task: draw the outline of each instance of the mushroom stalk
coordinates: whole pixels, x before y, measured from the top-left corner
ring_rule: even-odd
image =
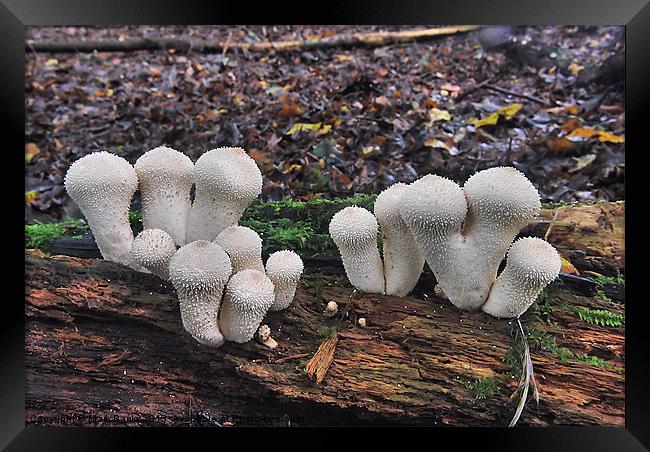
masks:
[[[274,286],[270,279],[262,272],[252,269],[246,269],[232,276],[226,288],[223,304],[219,318],[219,325],[224,336],[227,340],[242,343],[248,342],[254,335],[274,300]]]
[[[175,244],[182,247],[186,242],[186,233],[191,205],[190,194],[193,181],[192,171],[194,166],[189,157],[171,148],[162,146],[148,151],[137,160],[134,167],[139,180],[139,187],[142,203],[142,218],[144,229],[160,229],[170,234]]]
[[[181,319],[184,327],[192,337],[200,343],[215,347],[221,346],[224,342],[218,323],[218,315],[224,288],[230,276],[232,267],[228,256],[220,246],[206,241],[195,241],[181,247],[172,257],[169,268],[172,283],[177,291],[180,304]]]
[[[191,209],[187,229],[187,241],[202,240],[214,240],[217,235],[228,227],[236,225],[244,209],[261,193],[262,185],[262,175],[254,160],[241,148],[217,148],[209,151],[200,156],[194,167],[195,199]]]
[[[482,307],[483,311],[496,317],[503,318],[517,317],[524,313],[534,302],[542,290],[559,275],[561,264],[560,256],[552,245],[539,238],[527,237],[515,241],[508,252],[506,266],[493,285],[486,303]]]
[[[134,239],[128,216],[132,197],[138,187],[138,179],[134,169],[125,159],[103,151],[89,154],[74,162],[66,173],[65,186],[67,192],[83,213],[95,238],[96,243],[104,259],[128,266],[139,271],[144,270],[130,256],[132,245]]]
[[[350,206],[336,213],[329,224],[329,232],[341,255],[346,274],[351,284],[360,291],[371,293],[384,293],[384,275],[383,264],[377,246],[378,223],[374,215],[367,210],[356,206]]]
[[[385,281],[385,291],[387,295],[405,296],[416,286],[423,269],[425,260],[408,226],[400,216],[400,199],[407,186],[402,183],[397,183],[380,193],[374,205],[374,213],[379,223],[382,237],[383,262]]]

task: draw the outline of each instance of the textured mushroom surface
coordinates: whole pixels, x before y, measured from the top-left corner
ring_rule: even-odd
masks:
[[[137,265],[130,256],[132,245],[134,239],[128,216],[132,198],[138,186],[138,180],[134,167],[124,159],[108,152],[103,151],[89,154],[74,162],[67,171],[65,178],[65,187],[67,192],[83,213],[92,231],[99,249],[104,259],[126,265],[137,270],[144,270],[141,266]]]
[[[192,242],[183,246],[172,256],[169,267],[171,281],[177,291],[180,304],[181,317],[184,328],[191,334],[194,339],[203,344],[218,347],[223,344],[224,339],[219,329],[218,320],[218,315],[224,288],[231,274],[231,265],[229,257],[219,245],[206,241],[201,240]]]
[[[351,284],[360,291],[371,293],[384,293],[384,276],[383,263],[379,254],[377,244],[378,224],[374,215],[366,209],[355,206],[345,208],[334,215],[329,225],[329,232],[341,255],[346,274]]]
[[[187,230],[187,242],[202,239],[213,241],[219,233],[230,226],[236,225],[244,209],[262,192],[262,175],[254,160],[241,148],[218,148],[209,151],[200,156],[194,166],[195,199],[191,209]]]
[[[408,226],[400,216],[400,209],[401,197],[407,186],[402,183],[397,183],[380,193],[374,205],[374,213],[379,224],[382,237],[382,247],[385,284],[386,295],[405,296],[415,287],[422,272],[425,260]]]
[[[233,268],[233,273],[237,273],[245,269],[255,269],[264,272],[264,267],[261,256],[262,250],[262,240],[255,230],[242,226],[232,226],[225,229],[215,238],[214,242],[221,246],[230,257]]]
[[[176,246],[170,234],[160,229],[145,229],[134,239],[131,252],[131,257],[140,265],[149,270],[154,274],[165,280],[169,280],[169,265],[171,258],[176,253]]]
[[[142,206],[142,220],[144,229],[161,229],[170,234],[176,245],[181,246],[186,243],[186,233],[191,205],[190,195],[193,182],[193,163],[186,155],[169,147],[161,146],[144,153],[136,162],[134,167],[138,177]]]
[[[275,288],[275,300],[273,304],[270,308],[270,311],[277,311],[285,309],[289,307],[293,300],[298,282],[304,269],[303,261],[295,252],[288,250],[281,250],[271,254],[267,260],[266,265],[266,273],[273,283]]]
[[[221,331],[226,340],[238,343],[245,343],[252,339],[254,335],[274,301],[274,287],[272,281],[262,272],[252,269],[247,269],[233,275],[227,285],[219,320]]]
[[[477,310],[486,302],[491,287],[495,280],[498,267],[517,233],[538,213],[541,206],[537,190],[523,174],[511,167],[497,167],[478,172],[469,178],[463,189],[453,181],[434,175],[428,175],[409,185],[401,198],[401,216],[409,226],[426,260],[445,294],[454,305],[462,309]]]
[[[482,307],[483,311],[496,317],[505,318],[517,317],[524,313],[534,302],[541,291],[558,276],[561,268],[561,260],[559,254],[552,245],[540,238],[527,237],[515,241],[508,252],[506,266],[492,287],[487,301]]]

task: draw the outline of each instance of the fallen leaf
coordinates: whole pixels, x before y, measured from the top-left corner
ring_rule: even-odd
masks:
[[[493,113],[482,119],[477,119],[473,118],[468,121],[476,127],[480,127],[488,125],[494,125],[498,122],[500,117],[502,117],[506,120],[510,120],[523,106],[523,104],[517,103],[510,105],[506,107],[501,108]]]
[[[561,272],[564,273],[575,275],[580,275],[580,274],[573,264],[567,259],[561,256]]]
[[[322,123],[312,123],[314,124],[306,123],[295,123],[290,129],[287,133],[287,135],[293,135],[299,132],[304,131],[319,132],[319,136],[325,134],[330,130],[332,126],[327,124],[323,125]]]
[[[429,122],[432,123],[438,121],[448,121],[452,118],[449,112],[445,110],[441,110],[435,107],[430,110],[429,111]]]
[[[581,66],[575,63],[571,63],[568,68],[571,73],[575,76],[575,75],[579,75],[577,74],[584,69],[584,66]]]
[[[386,96],[380,96],[375,99],[374,103],[377,105],[384,107],[390,104]]]
[[[592,163],[596,158],[596,154],[589,154],[579,157],[574,157],[573,160],[576,161],[576,166],[568,171],[571,173],[578,172],[586,167]]]
[[[35,143],[27,143],[25,146],[25,162],[27,163],[31,163],[31,162],[34,158],[35,157],[40,154],[40,150],[39,149]]]
[[[573,138],[582,139],[588,139],[594,137],[598,137],[599,142],[622,143],[625,141],[624,137],[618,136],[608,132],[597,130],[590,128],[585,127],[581,127],[574,130],[566,136],[569,139]]]
[[[39,196],[38,192],[34,191],[27,191],[29,192],[25,192],[25,203],[31,205],[32,205],[37,201]]]
[[[573,142],[564,138],[553,137],[546,140],[546,146],[549,151],[556,153],[570,152],[576,149],[576,144]]]

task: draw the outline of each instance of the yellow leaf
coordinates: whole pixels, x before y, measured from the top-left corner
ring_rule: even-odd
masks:
[[[576,163],[575,167],[569,170],[570,173],[576,172],[581,170],[591,164],[596,158],[596,154],[589,154],[579,157],[573,157],[573,159]]]
[[[45,66],[51,66],[56,65],[58,64],[58,60],[54,58],[50,58],[52,59],[48,59],[45,64],[47,65]]]
[[[25,203],[28,204],[33,204],[38,198],[38,192],[34,191],[27,191],[29,192],[25,192]]]
[[[612,134],[608,132],[597,130],[590,128],[582,127],[574,130],[566,136],[569,138],[582,138],[586,139],[594,137],[598,137],[598,140],[602,142],[618,143],[622,143],[625,141],[624,137],[619,136]]]
[[[350,110],[348,106],[344,105],[342,106],[341,107],[341,111],[345,112],[349,112]]]
[[[443,121],[448,121],[452,118],[449,112],[444,110],[441,110],[437,108],[432,108],[429,112],[429,118],[430,122]]]
[[[571,63],[568,68],[571,73],[575,76],[575,75],[579,75],[577,74],[584,69],[584,66],[581,66],[575,63]]]
[[[265,90],[268,88],[268,83],[266,81],[262,80],[259,83],[260,87]]]
[[[516,103],[500,109],[486,117],[479,120],[474,118],[470,119],[469,122],[476,127],[481,127],[487,125],[495,125],[498,121],[500,117],[502,117],[507,120],[509,120],[524,106],[520,103]]]
[[[307,123],[295,123],[290,129],[287,133],[287,135],[293,135],[301,131],[321,132],[319,134],[325,134],[331,129],[332,125],[322,125],[322,123],[315,123],[311,124]]]

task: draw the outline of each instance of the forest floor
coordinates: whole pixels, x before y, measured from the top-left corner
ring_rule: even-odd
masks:
[[[134,162],[143,152],[165,143],[195,159],[206,150],[221,146],[243,146],[256,161],[264,174],[264,200],[346,197],[357,192],[376,193],[396,182],[410,182],[432,171],[461,183],[475,171],[497,165],[515,165],[533,181],[544,201],[624,200],[624,91],[623,70],[601,77],[586,76],[624,50],[623,27],[575,27],[555,26],[484,29],[438,39],[378,46],[353,46],[264,53],[234,48],[216,53],[149,51],[76,53],[44,53],[26,50],[26,199],[25,222],[52,221],[81,216],[62,188],[64,175],[71,162],[92,151],[107,150]],[[326,38],[340,33],[415,29],[424,27],[185,26],[181,27],[27,27],[27,39],[55,42],[150,37],[191,37],[222,42],[254,42]]]

